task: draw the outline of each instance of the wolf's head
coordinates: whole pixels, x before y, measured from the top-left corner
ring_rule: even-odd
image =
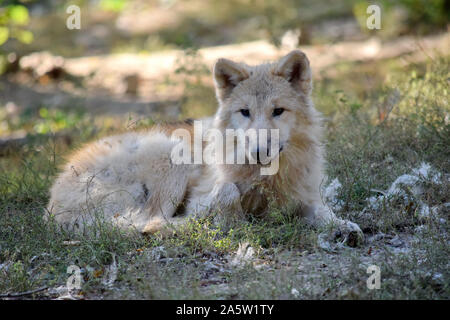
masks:
[[[287,150],[296,143],[295,139],[303,132],[308,131],[314,120],[314,109],[310,98],[312,89],[312,80],[309,60],[303,52],[296,50],[285,56],[275,63],[250,66],[225,59],[218,60],[214,67],[214,78],[217,98],[219,102],[219,107],[215,120],[215,127],[222,130],[229,129],[242,129],[246,131],[253,128],[257,133],[262,129],[278,129],[279,137],[277,154],[271,154],[270,158],[277,156],[279,152]],[[259,160],[261,156],[269,155],[270,147],[272,143],[270,133],[267,136],[267,142],[262,144],[260,137],[257,144],[247,145],[246,155]]]

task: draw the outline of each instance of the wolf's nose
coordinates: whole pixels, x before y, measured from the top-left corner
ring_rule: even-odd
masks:
[[[252,158],[256,160],[257,164],[267,164],[265,163],[269,158],[269,152],[270,152],[268,148],[262,149],[259,148],[259,147],[254,151],[252,153]]]

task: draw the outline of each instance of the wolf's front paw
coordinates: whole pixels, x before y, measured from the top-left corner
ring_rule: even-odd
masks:
[[[215,224],[229,224],[233,221],[237,221],[241,220],[244,216],[240,200],[240,194],[239,190],[235,184],[227,182],[219,185],[216,185],[213,191],[214,200],[213,205],[211,209],[216,214],[214,220]]]
[[[344,243],[351,247],[356,247],[361,245],[364,241],[364,235],[362,231],[359,226],[355,223],[351,222],[347,220],[342,220],[339,224],[337,228],[334,233],[334,238],[342,243]]]
[[[232,215],[241,215],[242,209],[240,199],[240,193],[238,187],[234,183],[226,182],[227,183],[222,183],[215,186],[212,193],[214,198],[213,205],[213,209],[220,211],[225,214]]]

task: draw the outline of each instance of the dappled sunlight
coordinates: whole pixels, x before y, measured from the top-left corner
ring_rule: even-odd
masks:
[[[275,0],[186,1],[176,0],[117,0],[77,1],[70,12],[66,2],[22,0],[0,5],[0,299],[328,299],[449,299],[448,241],[450,169],[449,160],[450,128],[449,102],[450,38],[447,2],[438,0],[428,1],[417,0],[381,1],[381,28],[369,28],[368,1],[286,0],[282,6]],[[48,205],[52,184],[64,172],[70,180],[63,201],[76,191],[84,196],[75,200],[89,204],[89,185],[84,191],[75,178],[86,168],[86,180],[94,181],[83,161],[65,162],[88,143],[96,153],[109,154],[107,139],[96,145],[89,143],[111,135],[138,132],[141,138],[151,135],[156,124],[167,123],[166,131],[190,126],[191,120],[213,116],[221,102],[222,108],[236,108],[232,116],[253,120],[248,101],[260,101],[258,95],[229,104],[229,92],[236,92],[249,76],[267,67],[250,70],[232,62],[223,64],[219,80],[211,74],[219,58],[255,65],[276,61],[296,49],[304,51],[311,64],[313,87],[311,95],[315,107],[321,114],[324,133],[321,142],[315,129],[311,145],[301,145],[298,152],[290,155],[299,161],[313,153],[311,146],[325,149],[324,177],[320,183],[320,194],[328,210],[310,212],[331,212],[365,236],[352,242],[349,234],[333,225],[309,225],[297,214],[304,204],[293,204],[275,195],[275,189],[292,185],[296,176],[278,181],[266,189],[261,204],[268,213],[263,217],[242,212],[241,204],[257,198],[243,199],[243,183],[238,187],[216,172],[224,182],[208,200],[213,203],[229,190],[236,217],[221,220],[222,207],[213,210],[206,216],[189,220],[177,229],[163,229],[151,235],[147,224],[143,235],[134,230],[125,231],[99,218],[81,234],[73,234],[59,226]],[[170,161],[158,168],[158,158],[148,158],[154,150],[161,159],[166,156],[163,142],[176,141],[160,137],[142,152],[142,140],[113,140],[129,149],[128,164],[121,167],[118,155],[113,153],[109,172],[118,178],[113,187],[127,184],[132,170],[142,170],[142,176],[160,176],[157,187],[173,182],[172,189],[189,184],[181,174],[172,179],[177,167]],[[146,215],[148,200],[174,210],[173,221],[184,218],[191,189],[180,189],[181,200],[159,201],[171,192],[133,180],[133,188],[119,190],[125,194],[117,207],[139,200]],[[309,97],[310,83],[304,78],[307,65],[295,60],[280,72],[260,73],[296,90],[296,99]],[[284,113],[284,124],[291,120],[293,130],[305,132],[312,119],[294,119],[287,107],[275,105],[268,103],[270,120]],[[66,288],[67,266],[76,264],[83,276],[82,288],[73,292]],[[368,266],[375,265],[382,269],[381,290],[369,290],[366,284]],[[310,173],[311,167],[302,162],[302,172]],[[168,220],[163,215],[156,221],[162,225]],[[117,195],[107,194],[103,200],[116,199]],[[301,107],[308,110],[309,104],[301,100]],[[253,179],[240,173],[245,183]],[[118,220],[122,212],[110,212]],[[300,143],[291,138],[285,145]],[[77,8],[82,18],[77,22]],[[286,165],[296,167],[296,160]]]

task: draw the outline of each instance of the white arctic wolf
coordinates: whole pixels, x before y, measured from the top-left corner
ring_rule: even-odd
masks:
[[[258,160],[255,164],[248,161],[242,164],[225,163],[199,164],[177,164],[172,161],[172,150],[181,143],[190,144],[193,140],[181,140],[171,135],[178,129],[184,129],[195,135],[192,122],[168,125],[157,125],[146,131],[137,131],[108,137],[89,144],[71,156],[53,185],[48,210],[55,220],[70,230],[82,230],[94,221],[97,214],[124,228],[130,227],[146,234],[162,230],[165,226],[182,224],[190,217],[218,213],[223,216],[239,216],[243,213],[262,215],[267,209],[270,200],[281,206],[295,203],[298,214],[314,225],[332,224],[346,235],[362,239],[362,232],[356,224],[338,218],[322,201],[320,194],[320,185],[322,180],[323,152],[321,145],[321,119],[311,100],[312,80],[309,62],[304,52],[296,50],[281,58],[278,62],[252,66],[223,59],[218,60],[214,67],[214,80],[219,107],[214,118],[203,122],[204,128],[212,128],[227,136],[229,129],[278,129],[278,148],[270,157],[278,161],[280,167],[275,174],[262,175],[260,169],[265,166]],[[246,146],[246,158],[250,155],[268,154],[271,143],[269,136],[267,143]],[[224,151],[226,156],[236,148],[227,144]]]

